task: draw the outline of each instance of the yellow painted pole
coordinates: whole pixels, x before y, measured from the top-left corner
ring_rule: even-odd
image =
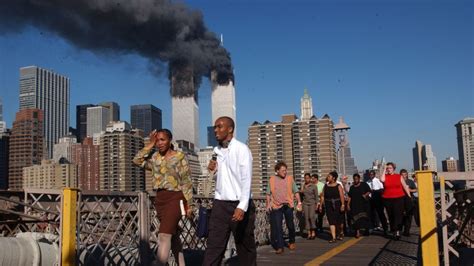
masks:
[[[434,192],[433,175],[433,171],[417,171],[416,174],[418,184],[419,204],[420,228],[421,242],[421,246],[423,265],[435,266],[439,266],[439,257],[438,244],[435,199]]]
[[[61,214],[61,225],[62,223],[61,232],[61,266],[70,266],[75,265],[76,251],[76,239],[77,203],[77,194],[78,190],[70,188],[64,188],[63,193],[63,202]]]

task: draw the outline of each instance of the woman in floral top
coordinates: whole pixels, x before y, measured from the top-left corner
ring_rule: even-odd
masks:
[[[179,237],[176,233],[181,216],[180,200],[184,204],[187,217],[191,216],[192,210],[190,206],[192,202],[192,183],[188,163],[183,153],[175,151],[171,143],[172,139],[172,133],[166,129],[150,132],[150,143],[141,150],[132,161],[137,165],[148,170],[152,171],[156,193],[155,206],[160,224],[158,239],[158,258],[159,262],[165,265],[168,260],[170,249],[173,249],[178,265],[184,265],[184,257],[180,248]],[[152,153],[155,147],[158,148],[156,152]]]

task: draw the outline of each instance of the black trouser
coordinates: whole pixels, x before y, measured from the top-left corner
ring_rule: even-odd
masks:
[[[390,228],[392,232],[400,231],[402,228],[404,213],[404,208],[405,204],[404,199],[406,197],[401,197],[399,198],[384,198],[384,200],[383,201],[388,215],[390,224]]]
[[[414,215],[414,203],[412,199],[413,198],[405,198],[405,201],[411,201],[411,204],[406,204],[405,207],[405,211],[403,219],[403,231],[405,234],[409,234],[410,233],[410,229],[412,224],[412,220]],[[410,206],[412,208],[407,208],[406,206]]]
[[[256,260],[257,256],[254,232],[255,224],[255,207],[252,201],[250,201],[248,209],[245,213],[244,219],[240,222],[233,222],[232,217],[236,208],[239,203],[238,201],[226,201],[214,200],[209,223],[209,236],[207,240],[207,247],[205,253],[203,264],[205,266],[214,266],[221,265],[230,235],[232,231],[237,249],[237,253],[240,265],[256,265]]]
[[[417,197],[413,197],[413,213],[415,222],[418,227],[420,226],[420,220],[419,211],[419,207],[418,198]]]
[[[371,220],[374,227],[378,225],[377,216],[382,226],[383,230],[386,231],[388,230],[388,226],[387,221],[384,210],[383,198],[381,197],[382,193],[382,191],[381,190],[377,190],[372,192],[372,195],[370,203],[371,209],[370,214],[371,212]]]

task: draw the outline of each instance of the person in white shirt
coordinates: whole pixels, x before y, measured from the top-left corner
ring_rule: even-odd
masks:
[[[379,228],[379,220],[382,225],[383,231],[386,236],[388,231],[388,226],[387,219],[385,215],[382,195],[384,187],[382,182],[377,178],[374,170],[369,171],[369,179],[367,183],[371,189],[370,208],[370,212],[372,224],[375,229]],[[378,221],[377,219],[378,216]]]
[[[235,124],[231,118],[227,117],[220,117],[215,121],[214,130],[219,145],[214,148],[216,159],[209,162],[208,168],[210,172],[215,172],[216,176],[216,183],[215,196],[209,222],[209,235],[203,263],[204,266],[215,265],[221,265],[224,254],[231,231],[233,235],[237,250],[239,264],[252,266],[256,264],[257,253],[254,233],[255,223],[255,207],[250,197],[252,170],[252,155],[247,145],[235,139],[233,135]]]

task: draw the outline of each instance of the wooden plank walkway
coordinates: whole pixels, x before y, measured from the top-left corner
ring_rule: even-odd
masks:
[[[335,243],[328,243],[329,235],[326,233],[319,234],[318,238],[314,240],[308,240],[300,238],[297,239],[297,248],[293,251],[286,249],[284,253],[280,255],[276,255],[271,247],[267,246],[259,248],[258,253],[258,265],[268,266],[272,265],[376,265],[417,265],[418,244],[419,232],[412,229],[413,233],[410,237],[404,237],[399,241],[394,241],[386,238],[377,233],[357,239],[350,237],[345,237],[344,241],[339,241]],[[228,265],[236,265],[233,262]]]

